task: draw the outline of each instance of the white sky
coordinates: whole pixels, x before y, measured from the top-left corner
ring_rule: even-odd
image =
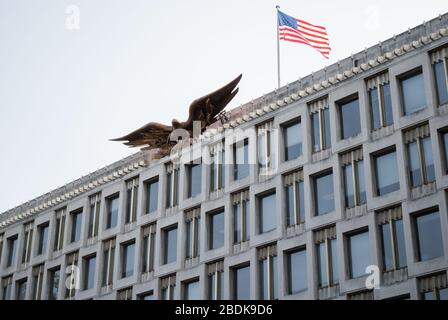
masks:
[[[4,211],[138,151],[107,140],[122,135],[150,121],[170,123],[172,118],[186,119],[189,104],[192,100],[221,86],[242,72],[240,92],[227,108],[232,108],[273,90],[276,85],[276,3],[287,14],[327,27],[333,51],[328,61],[310,47],[291,43],[281,43],[282,83],[290,82],[401,32],[446,12],[448,4],[447,0],[405,1],[379,1],[363,4],[359,1],[237,0],[216,1],[128,0],[0,0],[0,212]],[[80,30],[66,29],[67,8],[71,3],[80,9]]]

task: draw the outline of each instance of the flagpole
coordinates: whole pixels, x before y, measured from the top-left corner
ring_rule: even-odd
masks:
[[[276,5],[277,14],[276,18],[277,22],[277,62],[278,84],[278,88],[280,88],[280,51],[279,26],[278,13],[280,6]]]

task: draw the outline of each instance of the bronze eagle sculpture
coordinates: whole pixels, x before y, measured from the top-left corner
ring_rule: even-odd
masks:
[[[113,141],[126,141],[124,144],[131,147],[143,147],[142,150],[147,150],[158,149],[157,154],[162,157],[168,154],[177,142],[176,140],[171,138],[173,131],[179,129],[184,129],[192,138],[193,130],[193,125],[195,121],[200,121],[201,133],[210,125],[217,120],[226,106],[234,97],[238,91],[237,86],[242,77],[242,73],[238,77],[219,89],[195,100],[190,104],[189,111],[189,116],[186,122],[181,122],[175,119],[172,120],[172,125],[170,126],[155,122],[151,122],[136,130],[122,137],[110,140]]]

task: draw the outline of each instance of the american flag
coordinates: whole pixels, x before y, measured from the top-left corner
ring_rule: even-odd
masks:
[[[312,24],[303,20],[294,18],[278,10],[278,17],[279,39],[287,41],[300,43],[308,45],[320,52],[328,60],[331,49],[327,32],[325,27]]]

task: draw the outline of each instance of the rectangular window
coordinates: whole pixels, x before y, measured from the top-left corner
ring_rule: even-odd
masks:
[[[194,280],[189,280],[184,282],[183,285],[183,299],[186,300],[199,300],[201,295],[200,294],[199,278]]]
[[[125,301],[128,300],[132,300],[132,287],[130,287],[128,288],[122,289],[118,291],[117,292],[117,300]]]
[[[359,108],[359,100],[356,95],[356,98],[352,99],[337,103],[339,107],[340,117],[341,135],[341,139],[345,139],[356,136],[361,133],[360,115]]]
[[[271,300],[278,299],[278,278],[277,255],[277,245],[271,245],[258,250],[259,270],[260,291],[259,295],[260,299],[267,300]]]
[[[170,227],[163,230],[164,239],[163,254],[163,264],[168,264],[176,261],[177,259],[177,225],[173,226],[175,227]]]
[[[2,300],[12,300],[12,276],[10,276],[2,279]]]
[[[447,286],[448,281],[446,272],[428,276],[418,279],[418,286],[420,295],[422,300],[448,300],[448,284]]]
[[[286,201],[286,222],[287,226],[299,225],[305,222],[305,209],[303,173],[303,171],[298,171],[291,173],[284,176],[284,182]]]
[[[24,226],[24,242],[22,254],[22,263],[28,263],[30,260],[32,249],[33,229],[33,223],[29,223],[25,225]]]
[[[250,300],[250,265],[245,265],[232,268],[233,282],[233,293],[232,300]]]
[[[333,175],[332,170],[331,170],[313,176],[314,195],[315,215],[317,216],[326,214],[334,211],[335,206],[334,201]]]
[[[4,234],[0,234],[0,269],[2,268],[2,264],[3,262],[2,258],[3,248],[3,244]]]
[[[391,99],[389,77],[387,72],[376,76],[367,80],[367,84],[369,97],[371,118],[371,126],[372,130],[375,130],[392,125],[393,121],[392,104]]]
[[[295,159],[302,155],[302,140],[303,142],[302,133],[302,127],[300,119],[284,125],[283,126],[284,143],[285,161],[289,161],[290,160]]]
[[[113,228],[117,226],[118,218],[119,199],[119,195],[117,194],[106,199],[107,203],[107,210],[106,229],[108,229]]]
[[[138,295],[137,298],[139,300],[154,300],[154,294],[152,290],[149,291]]]
[[[399,190],[400,187],[398,175],[398,170],[396,158],[396,153],[395,149],[383,152],[381,152],[373,156],[373,159],[375,168],[376,188],[376,192],[377,196],[380,196]]]
[[[448,104],[448,65],[447,61],[448,55],[448,49],[446,46],[441,48],[430,53],[430,57],[433,68],[437,94],[438,106]]]
[[[208,300],[222,300],[224,297],[224,270],[223,266],[224,264],[222,260],[207,265],[208,277]]]
[[[100,211],[101,195],[102,194],[98,193],[97,194],[90,196],[89,199],[90,208],[89,209],[89,216],[88,235],[88,239],[93,238],[97,236],[98,235],[99,223]]]
[[[65,216],[66,211],[66,207],[56,211],[55,215],[56,215],[54,238],[54,246],[53,251],[58,251],[62,249],[63,248],[64,236],[65,222],[66,214]]]
[[[407,266],[405,242],[401,206],[390,208],[378,212],[377,216],[381,238],[383,270],[385,272],[396,270]]]
[[[362,149],[358,149],[344,154],[341,157],[342,166],[344,179],[345,207],[348,208],[352,208],[366,203],[366,195],[365,182],[364,171],[363,154]]]
[[[112,285],[114,270],[115,245],[115,239],[110,239],[103,242],[103,246],[102,277],[102,287],[104,287]]]
[[[425,261],[440,257],[444,254],[441,226],[438,208],[436,210],[414,215],[413,218],[416,236],[416,240],[418,261]]]
[[[445,174],[448,174],[448,131],[445,131],[441,133],[442,145],[443,154],[443,158]]]
[[[258,226],[260,234],[273,230],[277,227],[276,216],[276,195],[275,191],[263,195],[257,196],[258,200],[258,217],[259,221]]]
[[[142,263],[142,273],[146,273],[150,272],[154,270],[154,262],[155,246],[156,224],[154,223],[147,226],[143,227],[142,232],[143,236],[143,240]]]
[[[364,230],[357,233],[347,235],[347,248],[349,264],[349,270],[350,278],[356,278],[364,276],[366,273],[366,267],[370,265],[371,263],[369,240],[369,230]]]
[[[427,124],[408,131],[404,132],[404,139],[407,146],[409,166],[409,176],[411,187],[415,187],[435,181],[435,175],[434,164],[432,156],[431,142],[429,134],[429,125]]]
[[[43,276],[44,278],[44,264],[34,267],[32,272],[33,274],[32,283],[33,281],[33,292],[32,299],[35,300],[41,300],[42,298]]]
[[[319,230],[314,233],[316,248],[318,271],[318,280],[319,288],[331,287],[337,285],[339,281],[338,268],[337,237],[336,239],[336,227],[333,226],[328,228]]]
[[[27,282],[27,278],[16,281],[16,300],[26,300]]]
[[[78,242],[81,238],[82,217],[82,208],[70,213],[71,219],[71,239],[70,237],[71,243]]]
[[[248,142],[247,138],[242,141],[238,142],[233,145],[234,175],[234,180],[242,179],[249,176],[249,163]]]
[[[286,253],[287,271],[287,290],[288,294],[295,294],[307,290],[308,286],[307,273],[307,264],[306,251],[304,248],[297,250],[291,251]]]
[[[7,246],[8,250],[7,261],[6,267],[8,268],[13,266],[15,264],[16,260],[17,245],[18,239],[18,234],[7,239]]]
[[[402,99],[403,109],[403,114],[408,115],[417,112],[426,108],[426,98],[424,84],[423,74],[421,70],[422,69],[400,78],[401,86]]]
[[[309,104],[309,107],[311,119],[312,135],[312,149],[313,153],[322,151],[327,149],[331,147],[330,117],[329,112],[328,102],[328,98],[324,98]]]
[[[210,148],[210,159],[211,157],[210,166],[210,191],[212,192],[223,189],[225,185],[225,152],[224,148],[225,144],[223,140],[222,142],[216,144]]]
[[[83,264],[84,271],[83,286],[84,290],[88,290],[93,288],[94,287],[95,277],[96,255],[92,255],[87,257],[86,256],[83,260],[84,266]]]
[[[145,211],[147,214],[152,213],[157,211],[158,207],[158,199],[159,181],[158,176],[157,178],[153,178],[149,180],[146,184],[146,209]]]
[[[189,210],[185,212],[186,234],[186,258],[189,259],[197,257],[199,254],[199,237],[200,231],[199,233],[200,220],[199,222],[200,216],[200,206]]]
[[[272,120],[265,123],[257,126],[257,138],[258,164],[259,174],[268,174],[275,166],[275,151],[276,141],[274,141],[273,122]]]
[[[126,181],[126,211],[125,222],[126,224],[135,222],[136,221],[137,213],[138,191],[139,182],[139,178],[137,177]]]
[[[188,181],[188,198],[194,197],[199,194],[201,193],[202,171],[202,166],[199,162],[198,164],[197,162],[202,160],[195,160],[194,163],[186,165]]]
[[[216,212],[208,213],[209,240],[208,245],[209,243],[209,250],[220,248],[224,246],[224,209]]]
[[[48,239],[49,224],[48,222],[38,226],[38,243],[37,254],[38,256],[47,253]]]
[[[234,244],[248,241],[250,238],[250,231],[249,208],[249,190],[245,190],[234,194],[232,194],[233,214],[233,225],[234,233],[233,240]]]
[[[135,241],[133,241],[121,245],[122,258],[121,261],[121,278],[131,277],[134,273],[134,268],[135,246]]]
[[[60,282],[60,267],[48,270],[49,277],[48,280],[48,299],[51,300],[57,300],[58,298]]]
[[[174,291],[176,284],[176,277],[175,275],[171,275],[160,279],[161,283],[160,282],[161,292],[161,300],[173,300],[174,298]]]
[[[78,252],[74,252],[69,254],[66,256],[66,264],[67,268],[66,271],[65,288],[66,286],[65,297],[67,299],[72,299],[75,295],[77,288],[77,276],[79,276],[77,272],[78,262]]]
[[[167,170],[166,179],[166,208],[176,207],[178,204],[179,197],[178,192],[179,170],[179,166],[176,162],[176,164],[171,163],[167,165],[166,166],[166,172]]]

